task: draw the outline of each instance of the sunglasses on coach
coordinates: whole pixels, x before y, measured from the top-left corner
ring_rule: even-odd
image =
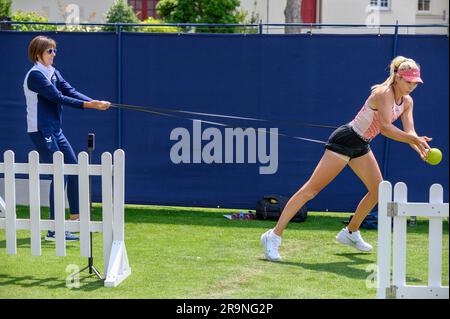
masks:
[[[47,53],[50,54],[55,54],[56,56],[57,50],[58,49],[47,49]]]

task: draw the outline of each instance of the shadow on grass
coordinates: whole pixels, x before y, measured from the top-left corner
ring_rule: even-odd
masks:
[[[17,239],[17,247],[20,248],[30,248],[31,250],[31,241],[30,237],[24,238],[23,237]],[[55,242],[45,241],[43,238],[41,242],[41,247],[42,249],[49,248],[54,248],[55,250]],[[76,247],[76,242],[66,242],[66,247]],[[0,248],[6,248],[6,240],[0,240]]]
[[[221,227],[244,228],[258,228],[264,230],[274,226],[277,220],[229,220],[222,215],[232,214],[229,212],[206,212],[193,209],[188,211],[184,210],[179,211],[175,209],[165,210],[126,210],[126,223],[144,223],[157,224],[180,225],[189,225],[202,226]],[[343,225],[343,221],[347,219],[347,215],[339,216],[309,215],[305,222],[300,223],[296,222],[289,223],[289,229],[304,229],[309,230],[314,229],[318,230],[329,227],[336,230]]]
[[[79,291],[93,291],[95,290],[104,288],[104,281],[103,279],[99,279],[93,274],[89,274],[87,271],[82,277],[80,274],[80,287],[75,290]],[[95,278],[95,281],[91,281],[86,283],[82,283],[88,278]]]
[[[277,222],[274,220],[229,220],[223,216],[231,214],[230,210],[225,210],[221,212],[216,209],[209,210],[193,208],[159,207],[149,207],[142,208],[132,208],[126,207],[125,212],[125,222],[141,224],[143,223],[154,224],[179,225],[189,225],[213,227],[250,228],[257,228],[264,230],[274,226]],[[327,216],[310,214],[304,223],[293,222],[289,223],[289,229],[315,229],[319,230],[329,227],[334,230],[338,230],[344,225],[343,221],[348,219],[348,213],[341,216],[329,215]],[[28,207],[19,207],[17,210],[17,218],[29,218]],[[98,221],[102,219],[101,207],[94,207],[92,216],[92,220]]]
[[[252,228],[267,229],[273,227],[277,222],[273,220],[269,221],[261,220],[228,220],[223,215],[231,214],[230,210],[228,209],[221,212],[217,209],[200,209],[196,208],[153,206],[143,207],[138,208],[130,207],[125,207],[125,223],[143,223],[156,224],[179,225],[189,225],[213,227]],[[348,220],[349,213],[342,213],[342,216],[323,213],[310,212],[306,221],[301,223],[295,222],[289,222],[288,229],[317,230],[331,230],[336,231],[345,226],[344,221]],[[421,234],[428,233],[428,221],[418,221],[415,227],[408,227],[408,233],[412,233]],[[101,208],[98,204],[93,209],[92,219],[98,221],[102,219]],[[28,207],[20,206],[17,210],[18,218],[25,218],[28,214]],[[448,235],[448,221],[443,221],[443,234]],[[375,230],[364,230],[367,231],[377,231]],[[235,212],[240,211],[236,208]]]
[[[362,269],[357,268],[354,266],[374,264],[372,260],[361,257],[368,255],[364,253],[341,253],[339,254],[335,254],[335,256],[348,258],[348,260],[336,262],[313,263],[295,262],[281,261],[280,264],[284,265],[295,266],[314,271],[321,272],[334,273],[340,276],[344,276],[349,278],[358,279],[368,277],[369,273]]]
[[[17,246],[23,248],[30,248],[30,238],[18,238],[17,241]],[[6,248],[6,240],[0,240],[0,248]]]
[[[336,253],[335,256],[347,258],[349,260],[336,262],[316,263],[291,262],[285,261],[281,261],[278,263],[282,265],[297,266],[306,269],[318,272],[322,272],[333,273],[340,276],[344,276],[353,279],[359,279],[368,278],[373,272],[360,269],[354,266],[367,265],[374,264],[374,261],[363,257],[368,255],[365,253]],[[407,282],[420,282],[420,279],[416,278],[407,277]]]
[[[29,275],[25,276],[11,276],[7,274],[0,274],[0,287],[13,286],[19,286],[25,288],[38,287],[43,287],[49,289],[72,289],[75,291],[93,291],[104,287],[104,281],[99,279],[97,280],[83,283],[86,279],[91,278],[96,278],[94,274],[91,275],[87,273],[79,276],[80,284],[80,288],[67,288],[65,278],[63,279],[55,277],[50,277],[44,278],[34,277]]]
[[[4,274],[0,274],[0,287],[12,285],[19,286],[26,288],[38,286],[42,286],[50,289],[61,288],[65,288],[67,283],[61,281],[60,278],[54,277],[40,278],[36,278],[30,275],[24,276],[12,276]]]
[[[222,213],[198,211],[194,209],[187,211],[179,211],[175,209],[153,210],[149,208],[148,210],[126,210],[126,223],[133,223],[167,224],[176,225],[186,225],[241,228],[254,228],[267,229],[275,226],[276,221],[256,220],[228,220],[223,215],[228,213]],[[296,222],[289,222],[288,229],[309,230],[330,230],[337,231],[344,227],[349,215],[344,213],[340,216],[330,214],[313,212],[309,214],[305,222],[300,223]],[[408,227],[408,233],[415,234],[428,234],[428,221],[418,221],[415,227]],[[443,234],[448,235],[448,221],[443,221]],[[376,229],[366,230],[363,231],[376,232]]]

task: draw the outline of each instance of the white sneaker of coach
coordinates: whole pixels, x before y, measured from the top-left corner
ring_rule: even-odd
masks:
[[[273,229],[268,230],[268,231],[261,235],[261,244],[263,245],[264,249],[264,254],[267,260],[274,261],[276,262],[281,260],[281,256],[279,254],[278,249],[280,245],[282,240],[280,236],[276,235],[273,231]]]
[[[368,252],[372,250],[373,248],[370,244],[364,241],[360,233],[360,231],[350,233],[347,228],[348,227],[344,227],[338,234],[337,233],[336,240],[342,244],[350,246],[364,252]]]

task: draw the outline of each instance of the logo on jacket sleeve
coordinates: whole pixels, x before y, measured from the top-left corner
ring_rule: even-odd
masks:
[[[49,137],[44,137],[46,142],[47,143],[51,143],[52,141],[52,137],[51,136]]]

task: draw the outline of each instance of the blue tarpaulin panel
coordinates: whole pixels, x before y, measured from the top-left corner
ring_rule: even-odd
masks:
[[[370,93],[370,86],[386,80],[393,49],[393,35],[258,35],[152,34],[123,32],[120,37],[114,33],[48,33],[58,42],[58,54],[55,65],[69,82],[80,91],[93,98],[128,104],[272,120],[265,122],[201,116],[202,119],[244,129],[255,128],[256,145],[245,139],[242,146],[235,140],[227,139],[227,128],[203,122],[199,125],[190,120],[125,110],[110,109],[106,112],[65,108],[63,129],[77,153],[86,150],[87,133],[96,133],[95,163],[99,163],[102,151],[114,151],[120,144],[126,153],[126,203],[216,207],[253,208],[260,197],[269,194],[291,195],[308,179],[324,151],[323,144],[284,136],[278,136],[278,152],[266,134],[265,158],[262,140],[263,129],[277,128],[279,133],[322,141],[326,140],[334,128],[352,120]],[[415,59],[421,64],[424,82],[413,94],[416,131],[433,138],[431,145],[440,148],[445,157],[439,166],[426,165],[408,145],[392,141],[385,150],[385,138],[380,135],[370,145],[380,165],[387,160],[386,180],[407,182],[411,201],[426,200],[429,186],[434,183],[443,184],[448,202],[448,38],[444,36],[398,36],[398,53]],[[36,33],[0,32],[0,159],[6,149],[15,150],[17,160],[26,161],[26,155],[32,148],[26,132],[26,108],[22,87],[24,76],[31,65],[27,58],[27,45]],[[350,168],[346,168],[336,179],[308,204],[309,210],[353,211],[367,190]],[[175,163],[174,147],[181,144],[179,132],[184,132],[184,150],[188,150],[189,163]],[[100,182],[94,179],[94,200],[100,200]],[[174,113],[194,120],[199,115]],[[260,169],[271,169],[273,174],[261,174]],[[208,155],[214,155],[217,162],[209,163]],[[243,163],[236,154],[244,150]],[[298,123],[315,124],[328,127],[306,126]],[[216,148],[211,153],[212,140]]]

